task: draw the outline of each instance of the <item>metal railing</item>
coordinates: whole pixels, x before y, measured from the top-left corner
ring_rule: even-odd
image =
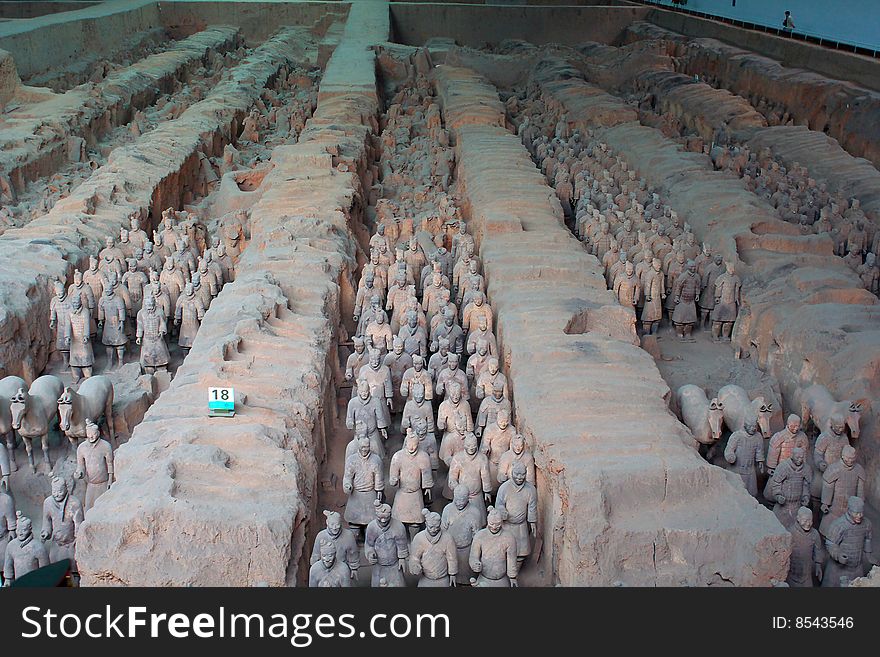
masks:
[[[659,0],[630,0],[643,4],[659,7],[669,11],[677,12],[724,23],[750,30],[762,32],[795,40],[816,44],[821,46],[875,58],[880,57],[880,48],[875,45],[862,43],[857,41],[844,41],[813,32],[797,29],[791,31],[771,26],[690,9],[680,4],[673,4]]]

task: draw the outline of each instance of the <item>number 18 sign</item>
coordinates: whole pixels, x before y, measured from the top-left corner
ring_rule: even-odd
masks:
[[[235,415],[234,389],[222,387],[209,387],[208,392],[208,407],[210,416],[225,417],[231,417]]]

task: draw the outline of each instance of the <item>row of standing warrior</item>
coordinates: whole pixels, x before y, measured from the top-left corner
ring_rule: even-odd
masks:
[[[448,193],[450,152],[443,152],[448,141],[429,82],[422,76],[396,94],[383,121],[382,148],[383,196],[376,205],[376,230],[370,240],[370,260],[362,270],[355,303],[353,349],[346,362],[344,378],[354,384],[345,420],[354,437],[347,447],[341,486],[348,497],[343,516],[326,510],[327,526],[315,539],[311,561],[310,586],[349,586],[358,577],[362,552],[371,568],[372,586],[404,586],[406,571],[418,577],[418,586],[516,586],[521,565],[533,550],[537,531],[537,496],[534,459],[524,438],[514,427],[506,374],[500,372],[493,311],[485,296],[486,283],[473,239]],[[404,447],[386,459],[385,442],[398,415]],[[447,502],[440,513],[430,510],[441,502],[433,497],[437,487]],[[385,501],[386,486],[396,491],[391,505]],[[431,157],[443,159],[441,166],[430,166]]]
[[[711,322],[713,339],[729,340],[741,304],[741,281],[732,263],[727,263],[705,243],[700,248],[693,233],[628,164],[625,159],[589,133],[583,137],[571,129],[563,112],[512,96],[507,103],[524,143],[556,192],[566,216],[574,219],[575,231],[604,266],[607,284],[622,305],[635,309],[645,334],[655,333],[665,310],[680,339],[689,339],[694,324]],[[825,586],[840,586],[863,574],[873,561],[871,522],[864,518],[865,474],[847,434],[848,425],[857,439],[860,404],[847,402],[834,405],[823,399],[830,409],[812,450],[797,415],[789,416],[785,429],[770,437],[766,450],[757,415],[749,408],[738,428],[734,428],[723,454],[728,467],[740,475],[747,492],[759,498],[758,476],[768,475],[762,494],[793,539],[788,585],[811,586],[818,580]],[[812,210],[819,201],[807,203],[814,221],[830,223],[831,214],[847,225],[846,235],[836,241],[836,252],[864,270],[874,266],[873,258],[862,260],[866,240],[865,220],[856,199],[849,208],[845,219],[839,214],[838,199],[825,198],[821,209]],[[779,197],[777,207],[788,207],[788,198],[798,195],[811,199],[826,192],[797,167],[786,180],[786,172],[763,152],[761,162],[768,165],[767,173],[752,172],[759,193],[772,186]],[[706,404],[703,421],[716,427],[714,441],[719,440],[723,409],[717,397]],[[876,274],[865,286],[876,293]],[[747,166],[759,161],[746,153]],[[817,514],[822,519],[817,530],[813,525]]]
[[[59,377],[49,374],[39,377],[28,387],[22,378],[11,376],[0,380],[0,413],[7,444],[0,448],[0,549],[5,587],[37,568],[70,558],[72,570],[76,574],[75,540],[85,514],[114,481],[113,383],[107,374],[94,375],[95,358],[92,343],[98,335],[106,350],[106,372],[123,365],[126,347],[132,338],[140,348],[139,360],[142,371],[149,374],[167,369],[171,360],[168,341],[173,338],[184,353],[191,347],[205,312],[224,284],[235,279],[235,266],[244,244],[245,213],[240,212],[221,224],[219,234],[209,247],[206,228],[196,217],[169,209],[163,212],[162,224],[150,240],[141,226],[141,216],[132,215],[128,229],[122,229],[119,242],[108,237],[100,254],[91,257],[87,271],[75,270],[70,285],[57,280],[49,311],[49,327],[53,334],[53,345],[73,379],[74,386],[65,386]],[[48,435],[56,418],[76,453],[75,479],[85,480],[84,501],[72,495],[65,477],[52,476],[51,493],[44,501],[40,537],[34,537],[32,521],[17,510],[8,478],[15,467],[15,435],[22,437],[31,467],[36,472],[32,442],[40,437],[47,471],[51,470]]]

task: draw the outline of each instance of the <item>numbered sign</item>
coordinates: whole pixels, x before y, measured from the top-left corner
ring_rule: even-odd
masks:
[[[209,415],[215,416],[232,417],[235,413],[234,389],[225,387],[209,387],[208,392],[208,401]]]

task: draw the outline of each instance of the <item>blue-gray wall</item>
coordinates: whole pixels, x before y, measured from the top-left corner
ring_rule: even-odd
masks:
[[[791,11],[797,32],[843,42],[876,50],[880,49],[880,0],[734,0],[720,0],[689,0],[684,8],[723,17],[750,22],[781,29],[785,9]],[[673,5],[669,0],[660,0],[660,4]]]

